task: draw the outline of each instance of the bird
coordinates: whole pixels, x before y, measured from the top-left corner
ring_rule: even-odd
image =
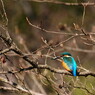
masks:
[[[73,76],[77,76],[77,64],[74,58],[75,57],[71,57],[73,56],[68,52],[65,52],[61,53],[61,56],[54,58],[57,59],[62,63],[62,65],[65,69],[73,74]]]

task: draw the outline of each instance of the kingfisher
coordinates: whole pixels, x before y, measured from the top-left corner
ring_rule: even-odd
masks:
[[[75,60],[69,52],[65,52],[61,53],[61,56],[59,57],[54,58],[57,59],[62,63],[62,65],[65,69],[73,74],[73,76],[77,76],[77,65]]]

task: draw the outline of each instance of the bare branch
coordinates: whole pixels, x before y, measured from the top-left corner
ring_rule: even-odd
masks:
[[[28,1],[32,1],[42,3],[46,2],[44,3],[51,3],[58,4],[62,4],[68,6],[81,6],[79,5],[83,6],[85,5],[86,6],[95,6],[95,3],[93,2],[81,3],[71,3],[63,2],[55,0],[26,0]]]
[[[77,36],[85,36],[84,32],[83,34],[84,30],[79,27],[79,29],[74,29],[81,32],[80,34],[76,33],[65,33],[61,32],[53,31],[46,30],[38,26],[31,23],[27,17],[26,18],[26,19],[29,25],[35,28],[43,31],[43,32],[55,34],[64,35]],[[88,35],[95,35],[95,33],[85,33]],[[76,24],[74,24],[74,27],[76,27]]]
[[[7,26],[8,24],[8,20],[7,15],[5,10],[5,6],[4,5],[3,0],[1,0],[1,2],[4,14],[6,21],[5,25]]]
[[[38,67],[31,67],[31,66],[26,68],[22,68],[17,71],[10,71],[0,72],[0,74],[13,74],[25,71],[29,70],[27,71],[34,69],[46,69],[54,73],[61,74],[63,74],[71,76],[73,75],[69,72],[65,70],[56,69],[52,67],[45,65],[38,65]],[[85,76],[83,77],[91,76],[95,77],[95,73],[90,71],[85,71],[81,72],[78,72],[78,75],[76,76]]]

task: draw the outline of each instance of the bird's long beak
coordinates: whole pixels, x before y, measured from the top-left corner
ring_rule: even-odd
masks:
[[[54,57],[53,60],[61,59],[60,58],[60,56],[56,56],[58,57]]]
[[[56,57],[52,59],[54,60],[58,60],[58,61],[62,62],[61,57],[59,56]]]

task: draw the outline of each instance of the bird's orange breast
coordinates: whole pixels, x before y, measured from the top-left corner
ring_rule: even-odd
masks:
[[[64,61],[62,61],[62,66],[68,71],[72,71],[70,69]]]

